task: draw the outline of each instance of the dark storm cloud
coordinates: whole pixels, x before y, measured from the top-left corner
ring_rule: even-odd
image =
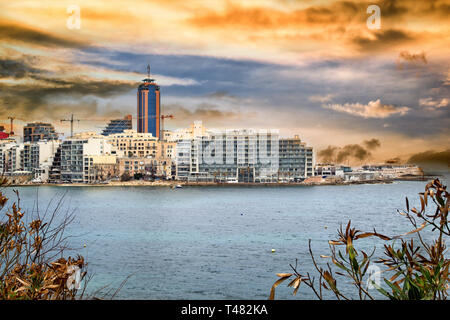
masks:
[[[29,27],[14,25],[15,24],[0,23],[0,40],[10,42],[22,42],[28,44],[53,48],[55,47],[68,48],[83,48],[89,45],[87,42],[74,39],[75,38],[65,38],[61,37],[39,30],[34,29]]]
[[[408,1],[390,0],[382,0],[376,3],[380,8],[382,13],[382,17],[397,18],[407,14],[410,10],[409,11],[410,5],[406,2]]]
[[[352,158],[354,158],[358,160],[365,160],[372,154],[363,147],[357,144],[350,144],[352,145],[347,145],[340,149],[338,153],[336,158],[338,163],[341,163]]]
[[[110,80],[97,80],[84,77],[74,77],[58,78],[49,72],[35,68],[30,65],[34,58],[31,56],[25,56],[20,59],[15,60],[11,59],[4,59],[0,60],[0,65],[3,67],[0,72],[0,77],[4,78],[25,79],[29,81],[27,84],[17,83],[10,84],[4,83],[0,84],[0,104],[7,107],[0,109],[0,117],[5,118],[10,115],[14,115],[19,118],[27,119],[31,117],[38,120],[41,118],[58,119],[62,113],[77,112],[82,112],[85,114],[98,115],[99,111],[97,104],[91,101],[85,105],[78,104],[72,105],[71,101],[80,101],[87,96],[94,96],[104,98],[110,97],[122,94],[137,86],[134,82],[129,82]],[[68,100],[65,104],[60,100]]]
[[[140,54],[97,47],[90,47],[72,52],[74,58],[73,65],[104,67],[109,70],[141,73],[145,77],[147,63],[151,61],[152,73],[172,77],[193,79],[196,83],[189,85],[179,85],[161,86],[162,102],[164,106],[167,97],[187,97],[202,100],[211,104],[217,98],[229,103],[233,98],[237,107],[258,110],[256,117],[263,117],[266,111],[272,112],[276,107],[280,115],[290,114],[289,119],[308,119],[306,125],[319,123],[323,126],[353,128],[354,132],[376,132],[380,130],[403,134],[410,137],[430,135],[443,132],[449,120],[441,115],[436,116],[432,113],[422,114],[418,104],[419,100],[428,96],[428,90],[442,86],[442,69],[432,69],[434,61],[429,63],[421,78],[410,77],[409,71],[396,69],[395,62],[385,63],[369,63],[358,60],[340,60],[313,62],[304,66],[284,66],[247,60],[238,60],[190,55],[174,55]],[[55,98],[64,96],[70,99],[88,95],[107,98],[122,95],[134,107],[137,83],[106,80],[99,81],[86,78],[63,77],[68,70],[60,70],[53,74],[32,68],[35,65],[24,59],[16,61],[17,71],[10,67],[6,73],[47,83],[45,87],[30,85],[15,86],[10,88],[5,85],[0,85],[0,96],[7,96],[18,102],[14,108],[22,113],[30,111]],[[336,112],[332,113],[308,98],[313,95],[325,96],[332,93],[333,103],[366,102],[382,98],[383,103],[411,107],[411,111],[406,116],[386,119],[364,119],[358,122],[350,115]],[[205,108],[202,113],[190,109],[186,115],[191,119],[198,120],[210,110],[209,116],[217,118],[221,112],[232,112],[225,109]],[[8,60],[9,67],[15,63]]]
[[[430,150],[423,152],[415,154],[408,159],[408,162],[411,163],[421,165],[425,164],[439,166],[443,166],[449,168],[450,166],[450,148],[444,151],[440,151]]]
[[[428,61],[426,57],[426,53],[423,51],[420,53],[411,53],[408,51],[403,51],[399,53],[399,56],[397,60],[397,68],[400,70],[404,69],[405,67],[409,67],[417,69],[418,68],[424,68],[428,63]]]
[[[223,99],[238,100],[239,98],[234,95],[233,95],[228,92],[223,90],[221,90],[208,94],[204,95],[208,98],[221,99]]]
[[[162,99],[168,96],[179,97],[226,99],[233,97],[241,99],[237,105],[244,108],[250,107],[246,100],[255,100],[254,105],[263,115],[265,111],[273,111],[275,107],[281,113],[291,113],[291,120],[296,118],[311,119],[311,123],[320,123],[324,126],[353,128],[355,132],[367,131],[378,132],[382,130],[414,137],[441,133],[447,121],[445,117],[436,117],[432,114],[423,115],[418,103],[420,99],[429,96],[426,92],[432,88],[441,87],[443,82],[442,68],[435,65],[436,61],[428,62],[427,66],[420,78],[415,77],[413,70],[397,70],[395,61],[335,60],[328,60],[310,63],[304,66],[287,66],[251,61],[188,55],[146,55],[120,51],[113,51],[91,47],[88,51],[95,55],[106,57],[104,66],[122,71],[129,70],[145,73],[145,67],[149,60],[152,65],[152,72],[179,78],[189,78],[195,80],[197,84],[186,86],[161,86]],[[332,103],[344,104],[350,101],[364,103],[381,99],[384,104],[402,106],[407,106],[412,109],[404,116],[380,119],[364,119],[358,122],[350,115],[336,112],[332,113],[328,110],[320,107],[320,103],[309,100],[312,95],[325,96],[329,94],[333,95]],[[107,60],[118,62],[118,66],[108,64]],[[412,123],[418,124],[420,128],[414,127]]]
[[[223,120],[227,121],[232,118],[239,117],[239,113],[232,111],[226,111],[220,110],[218,106],[211,104],[204,103],[200,103],[196,108],[189,109],[179,104],[172,104],[164,105],[164,109],[169,113],[176,114],[177,119],[188,123],[197,120],[202,120],[206,121],[211,120]]]
[[[369,51],[374,52],[395,46],[399,46],[408,42],[415,40],[414,36],[406,31],[391,29],[385,30],[381,29],[381,30],[374,32],[375,39],[370,38],[362,36],[358,36],[352,39],[353,43],[357,46],[359,50],[368,52]]]
[[[40,73],[41,70],[32,67],[25,62],[20,60],[6,59],[0,59],[0,78],[12,78],[17,79],[24,78],[31,74],[36,73]]]
[[[427,61],[425,52],[423,52],[416,54],[412,54],[407,51],[402,51],[401,53],[400,51],[399,58],[400,58],[406,61],[411,62],[421,62],[425,64],[427,64]]]
[[[334,162],[336,158],[336,153],[338,149],[338,147],[334,146],[328,146],[328,147],[319,151],[318,154],[319,159],[324,162]]]
[[[380,140],[379,139],[373,138],[374,139],[366,140],[363,143],[366,147],[369,150],[373,150],[381,146]]]
[[[2,87],[0,93],[0,104],[8,107],[0,109],[0,117],[4,118],[12,114],[25,119],[31,115],[38,117],[54,119],[60,117],[60,113],[55,113],[51,106],[59,105],[58,110],[60,111],[64,109],[64,113],[73,112],[79,112],[81,108],[71,106],[70,101],[78,101],[85,96],[110,97],[122,94],[135,87],[135,84],[116,81],[97,81],[81,79],[60,80],[54,79],[45,79],[49,87],[44,87],[28,85],[16,85],[6,88]],[[98,115],[98,109],[92,105],[86,107],[86,111],[90,111],[93,116]],[[55,101],[67,100],[67,107],[63,107],[64,103]],[[45,78],[39,77],[41,81]]]

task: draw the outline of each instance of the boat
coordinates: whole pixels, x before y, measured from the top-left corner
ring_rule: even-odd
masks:
[[[182,188],[182,185],[178,184],[171,187],[173,188],[171,189]]]

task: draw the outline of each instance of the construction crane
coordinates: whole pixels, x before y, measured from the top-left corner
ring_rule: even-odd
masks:
[[[160,118],[161,122],[161,128],[160,135],[161,135],[162,132],[162,139],[161,136],[158,138],[162,141],[164,141],[164,119],[168,119],[168,118],[172,119],[175,117],[172,115],[162,115],[158,118]],[[156,116],[150,116],[148,117],[154,119],[159,117]]]
[[[70,137],[73,137],[73,122],[75,121],[79,121],[77,122],[81,121],[78,119],[74,119],[73,114],[71,114],[71,118],[69,119],[62,119],[59,121],[64,122],[70,122],[71,128],[71,132]]]
[[[164,138],[164,119],[173,119],[174,117],[174,116],[170,114],[171,115],[161,115],[161,127],[162,137],[162,141],[166,140]]]
[[[10,136],[13,136],[14,134],[13,126],[13,122],[15,118],[16,117],[8,117],[9,120],[10,118]]]

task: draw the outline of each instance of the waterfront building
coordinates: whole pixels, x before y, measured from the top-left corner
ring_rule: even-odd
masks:
[[[177,143],[175,142],[162,141],[158,141],[157,153],[157,157],[161,158],[174,159],[176,158],[176,149]]]
[[[19,171],[24,171],[21,165],[21,153],[24,147],[23,143],[18,143],[20,144],[16,144],[10,148],[7,152],[8,164],[9,171],[6,173],[12,174]]]
[[[124,161],[132,161],[130,160],[119,160],[119,174],[122,175],[126,170],[131,176],[136,173],[140,173],[146,176],[153,175],[160,177],[172,177],[172,172],[175,166],[176,146],[176,142],[159,140],[150,133],[140,133],[134,130],[126,130],[122,133],[109,135],[106,140],[116,148],[120,158],[129,159],[135,158],[142,159],[151,159],[144,161],[142,165],[138,165],[139,169],[136,169],[128,163],[125,165]],[[129,167],[127,170],[125,167]]]
[[[362,165],[361,170],[372,172],[377,172],[384,178],[390,179],[394,178],[398,178],[404,176],[420,176],[424,174],[422,169],[416,165],[410,164],[401,164],[385,163],[387,164],[369,165]]]
[[[157,164],[157,175],[169,179],[175,178],[176,164],[176,148],[177,142],[158,141],[158,147],[156,156]]]
[[[197,156],[193,154],[195,143],[194,139],[185,139],[177,142],[176,151],[176,179],[181,180],[188,181],[190,177],[191,173],[191,168],[196,168],[195,160],[197,159]]]
[[[176,175],[177,179],[188,181],[223,182],[299,182],[308,177],[313,176],[314,161],[313,148],[309,147],[296,136],[292,138],[280,139],[277,130],[263,130],[237,129],[223,131],[203,130],[194,136],[192,131],[184,136],[189,139],[178,140],[176,147]],[[210,155],[209,159],[205,159],[205,152]]]
[[[11,175],[15,171],[20,170],[20,151],[23,147],[23,144],[19,144],[14,140],[9,139],[5,139],[0,142],[0,174]]]
[[[122,119],[115,119],[110,121],[107,126],[102,132],[101,135],[107,136],[113,134],[121,133],[125,130],[131,130],[132,128],[132,117],[131,115],[127,115]]]
[[[61,142],[57,140],[52,140],[48,141],[44,141],[32,142],[27,142],[23,144],[23,149],[21,150],[20,159],[21,167],[23,171],[31,172],[36,182],[47,182],[49,178],[50,171],[53,161],[55,155]]]
[[[160,110],[160,87],[155,82],[155,80],[150,78],[150,67],[149,64],[147,68],[148,72],[148,75],[146,79],[142,80],[144,82],[139,85],[137,93],[137,133],[150,133],[159,140],[160,136],[160,119],[161,115]]]
[[[28,123],[23,129],[23,142],[35,142],[43,140],[58,140],[58,135],[55,131],[54,126],[49,123],[36,122],[34,123]]]
[[[151,133],[141,133],[134,130],[124,130],[124,132],[107,136],[106,138],[109,143],[116,148],[118,152],[121,156],[128,157],[150,157],[155,158],[157,153],[158,145],[158,139]]]
[[[108,181],[114,178],[119,178],[119,173],[117,159],[117,155],[88,155],[84,157],[84,183],[92,183]]]
[[[279,180],[287,182],[292,182],[290,181],[298,182],[314,175],[313,166],[314,160],[312,147],[306,146],[306,143],[302,142],[298,135],[296,135],[292,138],[284,138],[279,140]]]
[[[111,144],[107,142],[106,138],[102,136],[92,136],[86,139],[76,138],[69,138],[64,141],[61,146],[61,178],[62,182],[79,183],[85,182],[84,177],[85,177],[84,160],[86,156],[105,155],[117,155],[115,148]]]
[[[128,174],[131,178],[136,174],[141,174],[145,179],[152,178],[156,177],[157,173],[158,162],[155,158],[141,157],[122,157],[118,159],[118,173],[121,178],[124,174]]]
[[[176,179],[191,181],[218,182],[276,182],[279,165],[278,149],[279,136],[276,130],[233,129],[224,131],[210,131],[205,135],[179,141],[176,148]]]
[[[56,151],[51,165],[49,169],[49,173],[48,182],[51,183],[57,183],[61,181],[61,145],[59,145]]]
[[[325,163],[319,163],[321,164],[317,164],[314,168],[314,175],[317,176],[335,176],[339,171],[336,166],[337,165]]]
[[[345,173],[343,176],[343,180],[346,181],[367,181],[371,180],[382,179],[382,177],[381,172],[377,171],[353,171],[351,172]]]

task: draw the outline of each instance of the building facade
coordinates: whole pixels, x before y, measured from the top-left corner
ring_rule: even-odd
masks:
[[[106,137],[107,141],[113,146],[115,147],[119,155],[126,157],[150,157],[155,158],[157,154],[158,145],[158,141],[156,137],[151,133],[140,133],[134,130],[124,130],[124,133],[114,134],[110,135]]]
[[[130,158],[128,157],[118,158],[118,170],[121,177],[125,174],[128,174],[131,178],[136,174],[140,174],[145,178],[152,178],[156,177],[157,173],[157,168],[158,164],[156,159],[152,158],[146,158],[134,157]]]
[[[86,156],[109,155],[117,155],[115,150],[112,145],[108,143],[104,136],[95,136],[86,139],[72,138],[66,139],[61,146],[61,166],[60,173],[62,182],[77,183],[81,183],[85,182],[85,174],[84,161]]]
[[[176,155],[177,179],[191,181],[220,182],[276,182],[279,165],[279,136],[277,130],[260,130],[234,129],[223,131],[211,131],[206,135],[190,139],[179,141],[176,148]]]
[[[9,139],[5,139],[0,142],[0,175],[5,174],[10,174],[16,170],[20,165],[20,159],[16,157],[17,153],[18,144],[15,140]]]
[[[298,135],[293,138],[284,138],[279,140],[279,171],[278,178],[283,181],[290,182],[292,181],[297,182],[312,176],[314,175],[314,161],[313,148],[305,145],[307,144],[301,141]]]
[[[215,131],[204,131],[196,136],[178,141],[176,147],[176,179],[187,181],[222,182],[241,182],[248,183],[259,182],[263,183],[282,182],[299,182],[314,175],[314,161],[313,148],[308,146],[297,137],[286,139],[280,139],[277,130],[259,130],[237,129],[238,130]]]
[[[49,141],[27,142],[23,144],[23,148],[21,151],[21,166],[22,170],[32,173],[36,182],[47,182],[49,178],[51,167],[53,163],[54,157],[61,143],[60,141],[56,140],[51,140]]]
[[[58,136],[53,126],[49,123],[36,122],[34,123],[30,123],[23,127],[23,142],[35,142],[43,140],[57,140]]]
[[[119,173],[117,159],[117,155],[85,155],[84,158],[84,183],[96,183],[108,181],[114,178],[119,178]]]
[[[122,119],[115,119],[110,121],[107,126],[102,132],[101,135],[106,136],[113,134],[121,133],[125,130],[131,130],[132,128],[132,117],[131,115],[127,115]]]

